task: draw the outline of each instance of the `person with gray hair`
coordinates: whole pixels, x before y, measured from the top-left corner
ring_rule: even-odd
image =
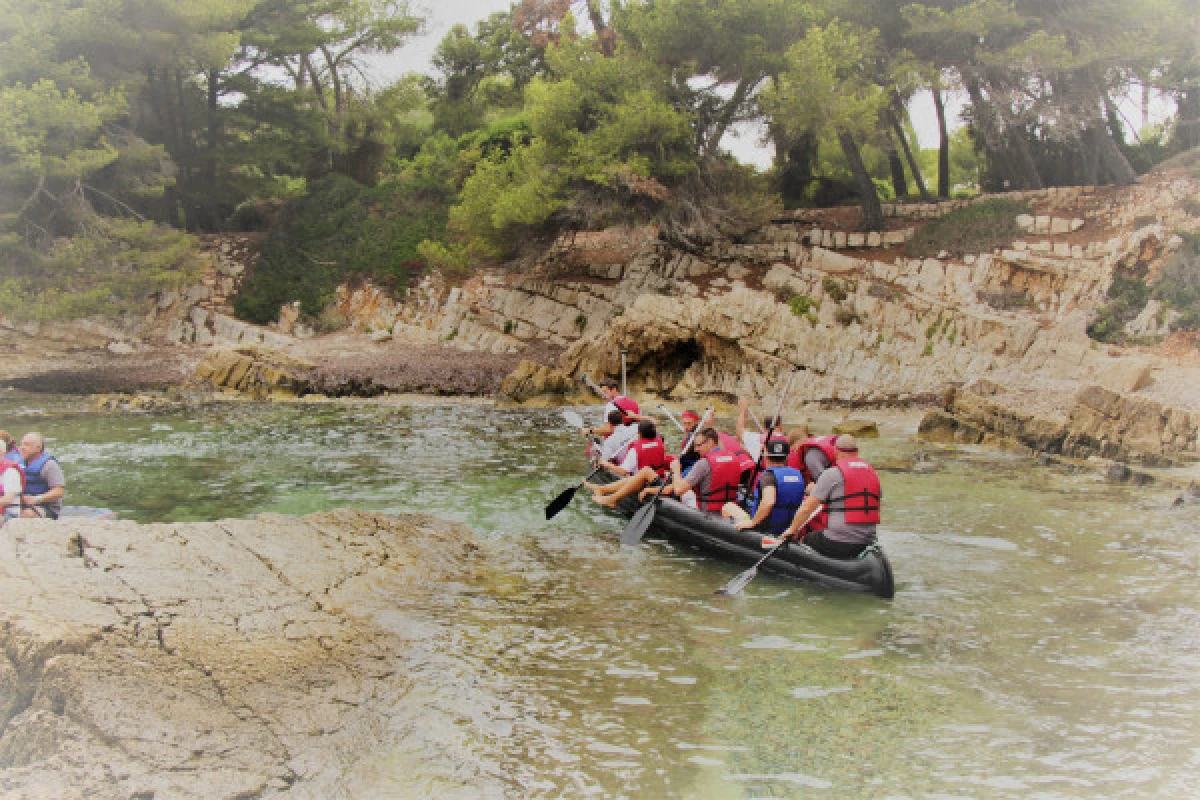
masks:
[[[44,518],[57,519],[62,512],[62,499],[65,494],[65,481],[62,468],[54,456],[45,452],[45,438],[41,433],[29,432],[22,437],[19,447],[20,452],[25,462],[25,489],[21,501],[21,516],[27,518]]]

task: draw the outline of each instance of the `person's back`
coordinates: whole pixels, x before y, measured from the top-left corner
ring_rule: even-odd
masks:
[[[21,510],[21,499],[25,486],[24,471],[22,466],[9,458],[0,459],[0,525],[7,519],[19,517]]]
[[[844,551],[843,557],[854,555],[875,542],[880,519],[882,492],[879,478],[874,468],[858,456],[856,440],[850,435],[837,436],[837,458],[834,464],[822,473],[811,494],[824,504],[828,516],[824,529],[818,533],[836,549]]]

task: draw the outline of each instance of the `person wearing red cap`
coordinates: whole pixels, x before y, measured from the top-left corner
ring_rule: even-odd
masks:
[[[867,462],[859,457],[857,441],[852,435],[843,434],[834,441],[836,459],[830,467],[822,472],[811,492],[797,511],[784,537],[796,541],[802,534],[804,522],[823,504],[828,514],[828,523],[824,530],[812,532],[804,537],[804,543],[823,555],[834,558],[848,559],[857,557],[877,540],[877,526],[880,521],[882,491],[878,474]]]

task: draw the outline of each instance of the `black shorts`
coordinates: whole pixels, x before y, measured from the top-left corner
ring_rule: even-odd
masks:
[[[36,504],[28,507],[35,511],[40,517],[55,520],[59,519],[59,512],[49,506],[41,504]]]
[[[828,557],[838,559],[853,559],[859,557],[870,544],[844,542],[830,539],[825,536],[823,531],[815,531],[805,536],[804,543],[819,553]]]

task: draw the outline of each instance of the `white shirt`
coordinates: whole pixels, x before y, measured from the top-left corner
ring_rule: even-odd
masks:
[[[601,460],[609,461],[615,463],[624,458],[630,446],[638,435],[637,423],[620,426],[616,426],[612,434],[604,440],[601,449]]]
[[[13,469],[4,470],[0,484],[0,496],[13,496],[14,500],[11,504],[4,507],[0,511],[7,512],[12,516],[19,516],[20,510],[21,480],[20,475],[17,470]]]

